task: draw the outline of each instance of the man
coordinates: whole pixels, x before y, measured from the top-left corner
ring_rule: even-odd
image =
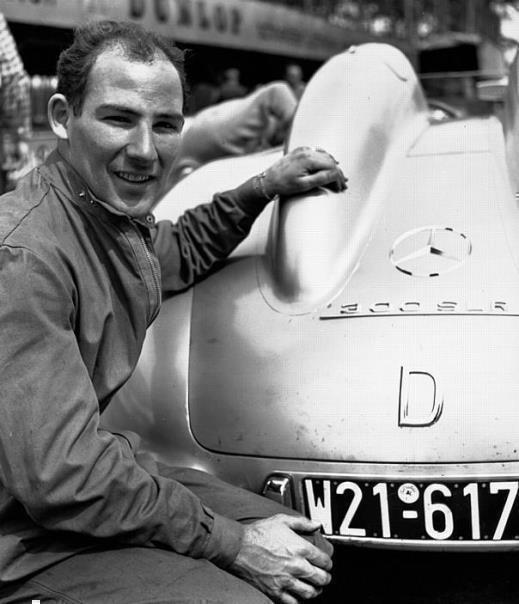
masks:
[[[298,100],[299,100],[304,92],[306,86],[303,80],[303,74],[300,65],[295,63],[291,63],[286,66],[285,73],[285,79],[288,84],[292,90]]]
[[[318,525],[269,501],[200,472],[160,465],[140,454],[132,434],[112,434],[99,428],[99,415],[133,371],[140,352],[146,329],[158,312],[162,290],[168,295],[188,287],[222,260],[247,233],[255,217],[274,194],[288,195],[331,183],[344,190],[345,176],[327,153],[298,149],[233,191],[215,195],[213,201],[185,214],[176,225],[165,222],[155,224],[150,210],[163,194],[180,143],[184,90],[181,53],[163,39],[130,24],[103,22],[78,29],[73,46],[61,55],[58,65],[58,90],[49,102],[49,120],[58,140],[57,149],[42,166],[22,180],[15,191],[3,196],[0,207],[0,373],[2,384],[0,444],[0,603],[39,601],[129,604],[133,602],[294,602],[315,597],[330,580],[331,548],[317,533]]]
[[[13,186],[10,177],[11,173],[23,167],[29,161],[28,149],[25,139],[30,137],[32,129],[31,120],[30,83],[15,43],[3,14],[0,12],[0,194]]]
[[[219,88],[218,101],[224,101],[245,96],[247,93],[247,88],[240,83],[240,70],[236,68],[228,68],[224,70],[222,77],[222,81]]]

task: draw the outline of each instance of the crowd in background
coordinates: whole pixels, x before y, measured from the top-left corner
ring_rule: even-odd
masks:
[[[221,102],[243,97],[253,92],[258,86],[249,89],[242,81],[242,74],[239,68],[231,66],[222,71],[221,75],[208,74],[192,86],[189,96],[186,112],[189,115],[193,115],[207,107]],[[296,63],[288,63],[285,69],[284,80],[293,92],[298,100],[301,97],[305,84],[303,71],[300,65]]]

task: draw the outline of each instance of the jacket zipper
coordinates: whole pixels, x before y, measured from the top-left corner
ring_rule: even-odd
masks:
[[[148,263],[151,269],[153,287],[153,293],[157,302],[155,309],[147,324],[149,324],[157,317],[161,304],[161,288],[160,284],[161,280],[156,265],[157,260],[154,261],[154,258],[151,253],[146,239],[136,224],[135,225],[131,219],[128,219],[134,231],[135,231],[143,249]],[[150,314],[152,309],[150,303]]]

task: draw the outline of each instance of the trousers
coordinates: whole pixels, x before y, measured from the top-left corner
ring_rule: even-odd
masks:
[[[115,544],[79,553],[44,570],[24,581],[0,589],[0,604],[30,604],[34,600],[44,603],[61,604],[267,604],[272,601],[247,583],[205,560],[194,559],[166,550],[142,547],[122,547]],[[271,500],[227,483],[207,473],[190,469],[159,465],[160,474],[178,481],[191,490],[208,506],[218,513],[244,523],[272,516],[278,513],[296,513]]]

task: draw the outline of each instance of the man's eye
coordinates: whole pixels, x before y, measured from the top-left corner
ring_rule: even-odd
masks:
[[[155,127],[160,130],[166,131],[179,132],[181,129],[181,125],[175,122],[162,121],[164,122],[160,122],[156,123]]]
[[[109,115],[104,118],[105,121],[122,124],[126,124],[130,123],[130,121],[128,117],[120,115]]]

